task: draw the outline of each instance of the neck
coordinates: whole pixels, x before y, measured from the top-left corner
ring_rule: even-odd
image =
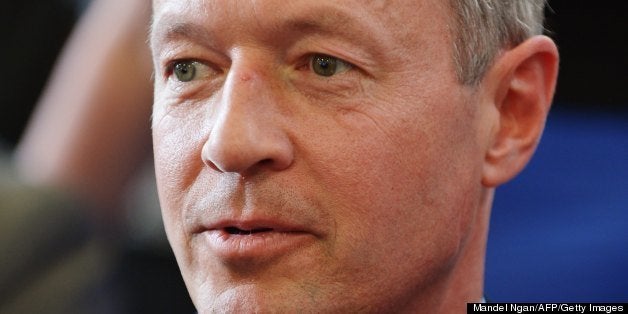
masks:
[[[494,189],[485,189],[474,221],[471,222],[471,227],[468,240],[463,245],[461,249],[459,258],[446,285],[446,289],[441,302],[440,313],[466,313],[466,302],[478,302],[483,298],[484,268],[486,248],[491,208],[494,194]]]

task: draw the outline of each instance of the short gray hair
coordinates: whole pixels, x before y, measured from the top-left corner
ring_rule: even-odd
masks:
[[[449,0],[454,14],[454,47],[453,56],[459,81],[463,84],[470,85],[477,85],[481,80],[494,59],[501,49],[516,46],[532,36],[541,34],[543,30],[545,0]]]

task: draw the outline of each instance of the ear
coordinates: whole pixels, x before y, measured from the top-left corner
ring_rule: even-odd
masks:
[[[489,107],[498,114],[491,115],[493,125],[485,155],[483,171],[482,184],[488,187],[495,187],[515,177],[525,166],[531,158],[540,139],[551,104],[555,88],[558,69],[558,49],[552,40],[544,36],[535,36],[515,47],[502,53],[497,59],[483,80],[484,90],[483,100],[489,102]]]

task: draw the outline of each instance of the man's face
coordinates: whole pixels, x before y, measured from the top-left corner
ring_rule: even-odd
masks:
[[[452,41],[450,13],[443,1],[266,1],[156,0],[152,42],[155,66],[155,95],[153,130],[157,178],[166,231],[193,300],[200,312],[211,309],[230,311],[309,309],[323,311],[401,309],[445,286],[473,226],[482,193],[481,178],[483,153],[481,121],[476,93],[456,81],[451,55]]]

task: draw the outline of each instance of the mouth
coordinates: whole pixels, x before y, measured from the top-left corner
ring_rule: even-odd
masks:
[[[215,224],[201,231],[207,248],[220,260],[226,264],[240,263],[244,261],[252,261],[259,262],[271,260],[302,249],[313,243],[317,239],[316,235],[304,227],[273,221],[228,221]]]
[[[259,233],[268,232],[273,232],[274,228],[266,228],[266,227],[250,229],[241,229],[237,227],[228,227],[224,228],[225,232],[231,235],[251,235]]]

